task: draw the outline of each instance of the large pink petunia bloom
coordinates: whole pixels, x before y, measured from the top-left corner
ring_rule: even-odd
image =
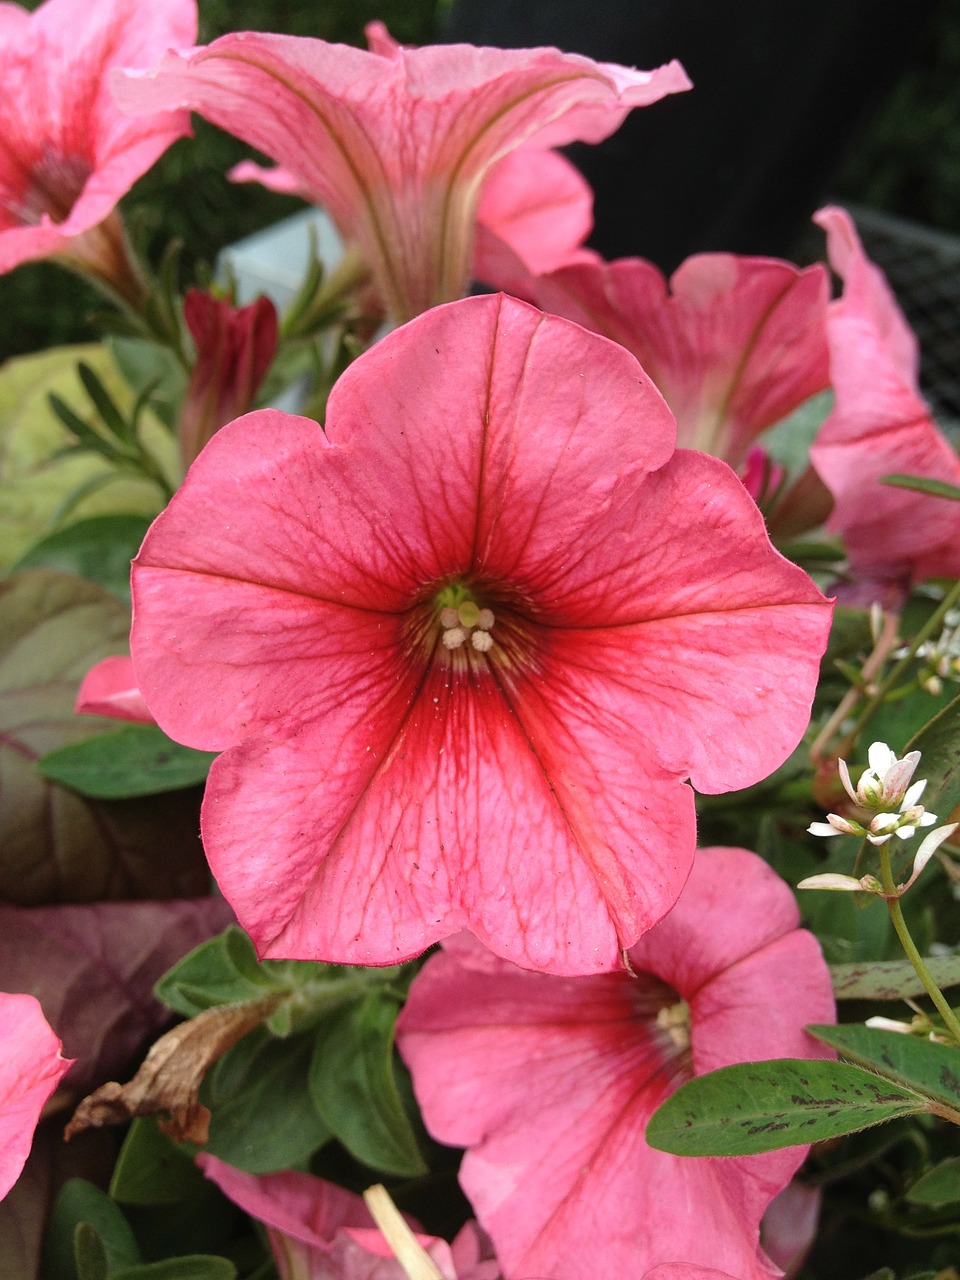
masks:
[[[255,1176],[235,1168],[212,1156],[203,1153],[196,1158],[203,1171],[231,1200],[265,1226],[281,1280],[406,1280],[407,1275],[376,1226],[361,1197],[321,1178],[294,1171]],[[466,1224],[451,1245],[436,1237],[418,1235],[418,1240],[446,1280],[497,1280],[500,1269],[473,1223]]]
[[[700,850],[690,880],[675,909],[628,952],[632,971],[569,979],[529,973],[492,956],[466,935],[449,941],[416,977],[398,1024],[398,1045],[410,1069],[428,1130],[440,1141],[468,1147],[459,1176],[481,1224],[490,1235],[507,1277],[549,1276],[554,1280],[580,1280],[587,1262],[595,1280],[618,1280],[670,1262],[727,1272],[741,1280],[769,1280],[780,1273],[759,1248],[759,1221],[772,1198],[786,1185],[807,1151],[797,1147],[748,1158],[705,1159],[674,1157],[646,1146],[644,1128],[656,1107],[685,1080],[735,1062],[822,1055],[823,1049],[803,1031],[805,1024],[834,1020],[830,974],[813,936],[797,927],[799,916],[791,890],[756,855],[741,849]]]
[[[153,526],[134,565],[132,650],[138,685],[161,727],[182,743],[225,752],[212,766],[203,811],[204,844],[216,878],[262,955],[373,964],[396,962],[465,927],[517,963],[562,973],[604,971],[672,906],[687,877],[694,849],[693,785],[709,793],[739,788],[767,775],[795,746],[806,725],[831,609],[809,579],[772,549],[755,506],[728,466],[704,455],[674,448],[674,421],[630,353],[578,327],[501,294],[435,308],[384,339],[350,367],[331,392],[326,427],[273,411],[256,412],[220,429],[194,464],[179,492]]]
[[[828,527],[842,535],[856,576],[907,586],[933,576],[960,577],[960,507],[956,502],[880,484],[881,477],[893,474],[920,476],[960,486],[960,460],[931,419],[930,411],[918,390],[918,346],[881,271],[866,258],[850,215],[838,207],[822,209],[814,219],[827,233],[829,261],[844,281],[843,296],[831,304],[828,325],[835,407],[824,423],[811,450],[811,460],[836,501]]]
[[[190,45],[196,38],[196,0],[167,0],[146,6],[133,0],[47,0],[32,15],[15,4],[0,4],[0,198],[0,273],[32,259],[56,255],[95,274],[126,297],[136,293],[138,283],[130,277],[121,228],[112,213],[118,201],[174,140],[190,131],[186,111],[162,109],[136,118],[122,112],[113,99],[106,80],[112,68],[151,66],[170,46]]]
[[[304,38],[248,32],[225,35],[208,46],[167,57],[157,69],[117,87],[123,101],[133,109],[191,108],[261,150],[296,178],[300,190],[329,211],[345,239],[358,241],[392,317],[398,322],[463,293],[469,275],[477,204],[485,175],[501,157],[533,140],[542,148],[579,140],[597,142],[615,131],[629,111],[691,86],[677,62],[646,73],[550,49],[502,50],[461,45],[402,49],[380,24],[370,24],[370,51]]]
[[[30,1150],[34,1132],[43,1106],[73,1062],[62,1057],[60,1042],[45,1020],[39,1003],[33,995],[0,993],[0,1199],[6,1195],[19,1176]]]
[[[802,270],[780,260],[713,253],[688,258],[667,281],[656,266],[640,258],[585,260],[541,277],[533,298],[542,308],[567,317],[622,344],[636,356],[677,417],[679,446],[704,450],[741,469],[757,436],[829,384],[829,367],[825,328],[829,290],[826,272],[819,264]]]

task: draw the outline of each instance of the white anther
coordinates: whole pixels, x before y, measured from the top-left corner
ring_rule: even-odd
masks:
[[[476,651],[483,653],[487,652],[493,647],[493,640],[488,631],[482,630],[476,630],[471,635],[471,644]]]
[[[458,627],[459,623],[459,617],[457,609],[450,607],[442,608],[439,616],[441,624],[444,629],[449,629]]]
[[[476,623],[476,626],[482,631],[487,632],[491,630],[495,621],[495,617],[493,611],[488,608],[482,608],[479,612]]]
[[[454,627],[444,631],[442,638],[442,642],[447,649],[452,650],[457,649],[463,645],[466,639],[466,633],[461,627]]]

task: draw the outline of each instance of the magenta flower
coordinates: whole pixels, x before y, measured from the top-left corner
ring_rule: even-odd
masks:
[[[359,1196],[320,1178],[296,1171],[257,1175],[241,1171],[206,1153],[196,1158],[204,1173],[235,1203],[265,1226],[281,1280],[406,1280],[406,1274]],[[473,1224],[468,1222],[450,1246],[440,1238],[418,1235],[418,1240],[446,1280],[496,1280],[500,1269]]]
[[[581,1280],[586,1261],[595,1280],[619,1280],[668,1262],[728,1272],[739,1280],[768,1280],[778,1273],[758,1244],[761,1217],[774,1196],[786,1185],[807,1151],[798,1147],[759,1156],[718,1160],[676,1157],[646,1146],[644,1129],[655,1108],[686,1079],[735,1062],[822,1055],[822,1049],[802,1028],[834,1017],[830,974],[813,936],[797,927],[799,916],[791,891],[756,855],[740,849],[701,850],[686,888],[674,910],[629,951],[630,971],[567,980],[523,971],[487,953],[467,935],[449,941],[416,978],[398,1024],[398,1037],[428,1129],[437,1140],[468,1148],[459,1177],[482,1226],[490,1235],[507,1277],[549,1276],[554,1280]]]
[[[828,355],[825,333],[828,280],[822,266],[801,270],[783,261],[721,253],[693,255],[677,269],[668,283],[654,265],[638,258],[584,261],[538,279],[535,302],[621,343],[636,356],[678,419],[678,444],[710,453],[741,469],[754,439],[828,384]]]
[[[824,423],[811,450],[811,460],[836,501],[828,527],[842,535],[856,577],[907,586],[933,576],[960,577],[960,506],[955,502],[881,484],[880,478],[893,474],[920,476],[960,486],[960,460],[931,419],[930,410],[918,392],[918,346],[881,272],[865,256],[850,215],[840,208],[825,208],[814,219],[827,232],[829,262],[844,280],[843,296],[831,304],[828,325],[835,407]]]
[[[0,271],[8,271],[22,262],[55,254],[94,273],[125,296],[139,286],[130,279],[119,222],[109,217],[120,198],[176,139],[189,132],[189,117],[185,111],[161,109],[135,119],[116,107],[106,80],[113,68],[151,66],[169,46],[190,44],[196,37],[196,0],[166,0],[148,7],[130,0],[48,0],[31,14],[13,4],[0,5],[0,77],[4,85],[0,109]]]
[[[218,431],[148,535],[133,570],[133,656],[138,684],[161,727],[180,742],[225,752],[212,766],[203,811],[204,842],[215,876],[262,955],[379,964],[398,961],[465,927],[517,963],[564,973],[602,971],[672,906],[688,874],[694,847],[693,785],[712,793],[742,787],[768,774],[794,748],[806,725],[831,609],[809,579],[772,550],[756,508],[729,467],[693,451],[674,451],[674,423],[659,394],[624,349],[505,296],[485,296],[434,309],[384,339],[350,367],[331,392],[326,426],[266,409]]]
[[[186,391],[178,425],[181,456],[187,466],[196,457],[204,445],[221,426],[251,409],[276,352],[278,337],[277,311],[268,297],[260,297],[247,306],[237,307],[229,300],[194,288],[188,290],[184,299],[184,317],[195,346],[195,360]]]
[[[45,1020],[39,1003],[33,995],[0,993],[0,1200],[6,1195],[18,1178],[31,1148],[34,1132],[43,1106],[73,1062],[62,1057],[60,1042]]]
[[[148,111],[189,107],[258,148],[296,178],[299,188],[329,211],[345,239],[358,241],[393,319],[400,321],[463,293],[469,275],[477,204],[485,175],[500,158],[534,139],[543,148],[578,140],[596,142],[615,131],[629,111],[691,86],[677,62],[647,73],[549,49],[499,50],[462,45],[404,49],[391,39],[381,23],[368,27],[370,52],[304,38],[246,32],[227,35],[207,46],[167,57],[154,72],[129,80],[121,94],[127,106]]]

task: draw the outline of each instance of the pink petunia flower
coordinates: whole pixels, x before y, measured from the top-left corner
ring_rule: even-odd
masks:
[[[80,714],[92,714],[139,723],[154,724],[154,718],[144,700],[136,681],[132,659],[119,655],[100,660],[84,677],[78,691],[75,709]]]
[[[716,1269],[743,1280],[768,1280],[778,1272],[758,1244],[761,1217],[774,1196],[786,1185],[807,1151],[798,1147],[746,1158],[708,1159],[675,1157],[646,1146],[644,1130],[656,1107],[685,1080],[734,1062],[821,1056],[824,1050],[803,1031],[806,1023],[834,1020],[830,975],[812,935],[797,928],[799,916],[792,893],[761,859],[744,849],[700,850],[687,886],[674,910],[628,953],[632,971],[569,979],[529,973],[492,956],[466,935],[449,941],[416,977],[398,1024],[398,1045],[409,1067],[428,1130],[440,1141],[468,1147],[459,1177],[482,1226],[490,1235],[507,1277],[549,1276],[554,1280],[580,1280],[586,1261],[595,1280],[617,1280],[669,1262]]]
[[[245,32],[223,36],[210,45],[167,57],[155,71],[129,79],[118,91],[131,109],[191,108],[261,150],[297,179],[298,188],[329,211],[345,239],[358,241],[392,317],[400,322],[438,303],[460,297],[466,285],[471,262],[477,204],[485,175],[500,158],[531,141],[544,148],[578,140],[597,142],[615,131],[629,111],[691,86],[677,62],[647,73],[549,49],[501,50],[460,45],[405,49],[394,42],[380,23],[369,26],[370,52],[307,38]]]
[[[918,392],[918,346],[881,271],[866,258],[850,215],[838,207],[822,209],[814,219],[826,231],[829,261],[844,281],[843,296],[831,304],[828,325],[835,407],[824,423],[811,450],[811,460],[836,501],[828,527],[842,535],[856,577],[874,580],[881,595],[884,583],[905,587],[933,576],[960,577],[960,505],[951,501],[878,483],[882,477],[893,474],[920,476],[960,486],[960,460],[931,419],[930,410]]]
[[[390,335],[350,366],[331,392],[326,426],[269,410],[249,414],[217,432],[148,534],[134,568],[132,650],[138,684],[161,727],[180,742],[224,752],[210,772],[203,812],[204,843],[214,874],[262,955],[374,964],[396,963],[464,927],[516,962],[561,973],[604,971],[673,905],[688,874],[695,844],[692,784],[709,793],[739,788],[767,775],[792,750],[806,726],[831,608],[807,577],[772,550],[756,507],[730,469],[711,457],[674,449],[674,423],[662,400],[628,352],[574,325],[502,295],[473,298],[432,310]]]
[[[241,1171],[208,1154],[201,1154],[196,1159],[203,1171],[231,1200],[265,1226],[281,1280],[406,1280],[406,1274],[359,1196],[320,1178],[296,1171],[257,1175]],[[496,1280],[500,1269],[474,1223],[468,1223],[450,1245],[436,1237],[418,1235],[417,1239],[446,1280]]]
[[[537,304],[621,343],[636,356],[677,417],[679,446],[700,449],[741,469],[756,437],[828,385],[829,374],[825,327],[829,291],[826,273],[820,265],[801,270],[786,262],[720,253],[694,255],[680,266],[668,282],[654,265],[639,258],[583,261],[539,278],[534,299]]]
[[[119,199],[175,140],[190,131],[186,111],[161,109],[136,118],[119,111],[106,82],[112,68],[151,66],[170,46],[190,45],[196,38],[196,0],[166,0],[148,7],[131,0],[46,0],[33,14],[14,4],[0,4],[0,76],[4,89],[0,105],[0,273],[23,262],[52,255],[90,272],[129,300],[135,300],[141,285],[131,273],[121,226],[113,211]]]
[[[247,306],[237,307],[229,300],[194,288],[188,290],[184,299],[184,318],[195,346],[195,362],[188,382],[178,425],[181,456],[187,466],[222,425],[252,408],[257,394],[274,358],[278,340],[278,322],[276,309],[268,297],[260,297]]]
[[[34,1132],[43,1106],[73,1062],[62,1057],[60,1041],[46,1022],[39,1003],[33,995],[0,993],[0,1199],[5,1196],[19,1177],[31,1147]]]

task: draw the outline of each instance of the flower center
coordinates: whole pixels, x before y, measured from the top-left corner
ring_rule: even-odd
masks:
[[[684,1051],[690,1048],[690,1013],[688,1003],[682,1000],[678,1003],[660,1008],[656,1016],[657,1026],[668,1034],[673,1043],[679,1051]]]
[[[441,641],[446,650],[453,651],[468,646],[478,653],[487,653],[493,648],[494,640],[492,633],[495,622],[495,616],[492,610],[478,601],[470,588],[460,583],[453,583],[442,589],[435,597],[434,603],[442,632]]]
[[[27,178],[18,198],[8,197],[4,202],[7,211],[15,221],[25,225],[38,225],[45,213],[57,225],[66,220],[92,172],[92,166],[85,158],[76,155],[60,156],[47,144],[43,152],[30,168]]]

